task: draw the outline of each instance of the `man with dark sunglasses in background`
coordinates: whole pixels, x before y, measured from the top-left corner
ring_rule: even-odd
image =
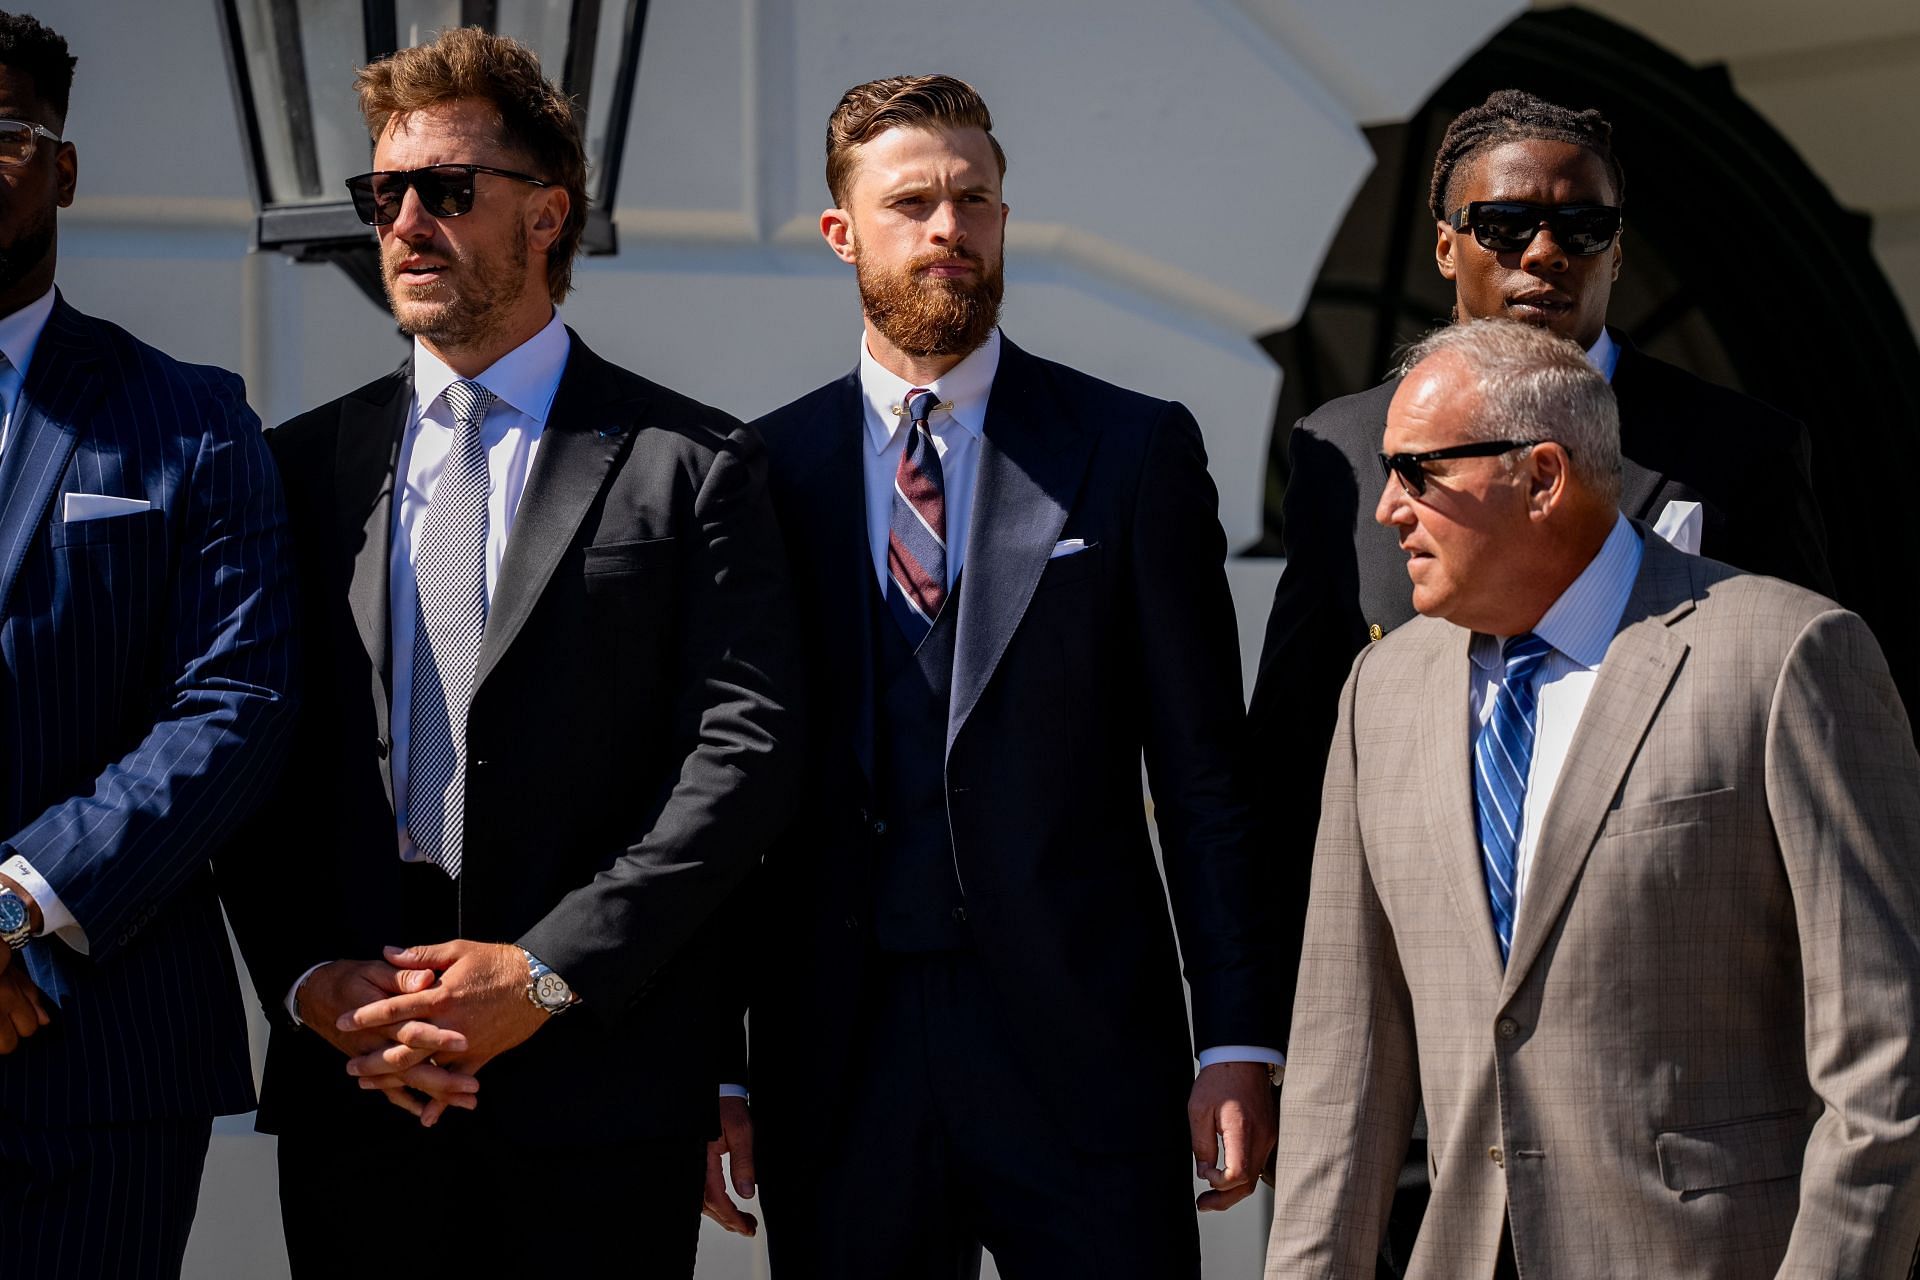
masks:
[[[0,1277],[178,1276],[196,1209],[213,1116],[251,1110],[254,1098],[243,1007],[208,859],[267,792],[290,738],[293,624],[284,499],[240,378],[223,370],[179,362],[76,307],[55,288],[59,212],[73,203],[79,178],[76,146],[63,138],[76,63],[62,37],[26,15],[0,14]],[[239,861],[272,859],[272,843],[237,848]]]
[[[1823,525],[1810,483],[1808,438],[1802,424],[1753,399],[1702,380],[1646,354],[1605,323],[1609,298],[1623,260],[1621,239],[1624,174],[1611,146],[1611,125],[1595,110],[1575,112],[1521,91],[1499,91],[1449,124],[1436,157],[1430,191],[1438,271],[1455,288],[1454,320],[1504,319],[1542,327],[1575,341],[1612,386],[1619,406],[1622,459],[1621,509],[1682,549],[1833,595]],[[1367,519],[1367,497],[1378,492],[1381,442],[1396,379],[1329,403],[1296,424],[1289,439],[1290,474],[1283,510],[1287,563],[1272,607],[1249,716],[1259,828],[1285,882],[1273,897],[1298,912],[1307,899],[1322,782],[1340,691],[1357,651],[1414,618],[1408,559],[1392,530]],[[1398,1200],[1382,1263],[1400,1275],[1425,1203],[1426,1160],[1417,1140],[1401,1177],[1414,1188]],[[1297,948],[1302,923],[1296,915],[1287,929],[1287,945]]]
[[[467,1275],[598,1273],[615,1257],[637,1275],[692,1274],[709,1137],[718,1132],[711,1023],[723,1005],[709,987],[724,945],[714,914],[782,825],[797,782],[794,631],[785,572],[756,438],[733,419],[601,360],[558,319],[586,217],[585,164],[577,110],[521,44],[470,27],[365,67],[356,85],[374,143],[374,171],[346,184],[376,236],[391,310],[414,347],[401,369],[270,433],[289,485],[310,694],[287,777],[249,842],[274,854],[220,864],[232,922],[273,1026],[258,1124],[280,1135],[281,1204],[294,1276],[336,1276],[345,1264],[341,1203],[363,1193],[417,1210],[402,1236],[431,1244],[436,1265]]]

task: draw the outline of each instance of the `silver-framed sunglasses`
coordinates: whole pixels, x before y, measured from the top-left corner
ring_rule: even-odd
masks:
[[[62,141],[60,135],[37,123],[11,119],[0,119],[0,167],[15,167],[30,163],[36,153],[39,138],[57,144]]]

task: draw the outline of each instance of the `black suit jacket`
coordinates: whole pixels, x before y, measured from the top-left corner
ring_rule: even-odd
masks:
[[[57,1003],[50,1023],[0,1060],[0,1117],[47,1127],[245,1112],[254,1102],[242,1004],[207,860],[269,789],[291,737],[294,652],[285,509],[274,469],[238,376],[177,361],[57,299],[28,370],[0,468],[0,861],[17,851],[45,878],[88,935],[85,957],[54,937],[34,940],[15,958]],[[66,498],[79,493],[148,501],[148,509],[69,523]]]
[[[1235,623],[1223,567],[1225,546],[1198,428],[1185,408],[1118,389],[1004,343],[987,410],[964,570],[947,736],[948,817],[972,935],[1038,1085],[1090,1149],[1150,1146],[1181,1134],[1192,1064],[1179,967],[1184,956],[1197,1038],[1205,1045],[1273,1044],[1284,1028],[1275,1017],[1264,920],[1236,772],[1243,728]],[[803,814],[761,873],[762,943],[751,1014],[756,1108],[768,1143],[794,1142],[832,1121],[846,1062],[856,1048],[872,951],[869,922],[877,858],[885,858],[885,798],[874,791],[874,702],[869,617],[879,600],[865,519],[861,451],[867,448],[857,371],[760,420],[772,461],[773,491],[793,562],[815,725]],[[1162,888],[1140,790],[1144,751],[1166,872]],[[1089,549],[1050,559],[1057,542],[1076,537]]]
[[[484,1068],[477,1122],[525,1142],[571,1144],[706,1133],[713,1125],[714,914],[784,823],[797,779],[796,660],[789,589],[756,438],[732,419],[600,360],[576,337],[526,485],[491,604],[469,721],[460,936],[522,945],[567,979],[584,1001]],[[286,782],[258,826],[274,856],[220,868],[231,917],[273,1029],[259,1119],[266,1131],[323,1131],[343,1120],[382,1124],[408,1117],[355,1089],[336,1050],[288,1020],[280,1000],[303,971],[321,960],[378,958],[382,944],[404,944],[389,762],[389,562],[395,466],[413,395],[407,367],[270,433],[287,481],[306,635],[308,701]]]
[[[1385,479],[1378,458],[1395,380],[1330,402],[1296,424],[1289,441],[1291,472],[1283,509],[1287,561],[1270,615],[1249,715],[1262,842],[1282,862],[1281,878],[1296,890],[1280,895],[1284,905],[1303,909],[1318,819],[1320,791],[1340,693],[1355,655],[1368,641],[1412,620],[1411,585],[1396,534],[1372,518]],[[1808,437],[1804,425],[1764,404],[1646,355],[1613,330],[1620,352],[1612,383],[1619,408],[1623,462],[1622,511],[1650,525],[1671,501],[1696,501],[1704,508],[1701,555],[1833,595],[1822,522],[1811,486]],[[1285,931],[1296,950],[1304,915]]]

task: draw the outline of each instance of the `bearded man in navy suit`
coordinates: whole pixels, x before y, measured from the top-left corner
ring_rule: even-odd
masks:
[[[177,1276],[192,1222],[213,1115],[251,1110],[254,1097],[242,1006],[207,859],[270,785],[288,734],[291,625],[281,490],[239,378],[222,370],[182,364],[66,303],[54,287],[57,210],[73,202],[77,170],[74,144],[62,139],[74,64],[63,39],[29,17],[0,13],[0,560],[0,1265],[4,1276]]]
[[[1004,158],[978,93],[946,75],[880,79],[848,91],[828,122],[826,242],[857,273],[865,320],[856,369],[762,420],[775,501],[793,564],[815,725],[805,812],[762,869],[751,1009],[753,1102],[776,1276],[976,1275],[983,1245],[1005,1273],[1196,1278],[1199,1261],[1190,1167],[1209,1181],[1201,1205],[1221,1209],[1248,1194],[1273,1142],[1270,1068],[1281,1033],[1236,765],[1243,720],[1235,623],[1223,566],[1226,548],[1199,431],[1189,412],[1028,354],[1000,334]],[[729,1100],[710,1169],[709,1212],[744,1230],[718,1176],[718,1153],[730,1150],[738,1190],[751,1136],[745,1102]],[[1139,784],[1144,751],[1168,888],[1156,865]],[[1193,1038],[1181,984],[1181,957],[1192,992]]]

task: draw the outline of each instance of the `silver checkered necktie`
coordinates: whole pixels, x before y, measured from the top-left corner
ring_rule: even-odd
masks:
[[[480,428],[496,396],[478,383],[457,380],[442,395],[457,424],[447,459],[422,524],[416,558],[418,615],[413,648],[409,731],[408,827],[416,851],[454,877],[460,874],[463,844],[467,718],[487,618],[486,559],[490,481]]]

